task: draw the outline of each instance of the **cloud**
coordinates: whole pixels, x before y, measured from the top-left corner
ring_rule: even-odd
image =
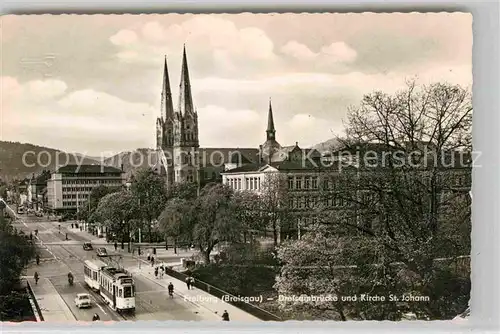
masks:
[[[57,80],[35,81],[30,81],[20,85],[15,79],[3,77],[2,84],[8,83],[9,92],[16,91],[24,92],[11,99],[8,110],[4,110],[2,122],[3,135],[10,138],[27,136],[38,139],[36,144],[65,149],[67,144],[70,151],[80,150],[82,152],[90,150],[85,143],[90,141],[101,145],[93,146],[95,155],[99,149],[110,150],[142,146],[152,146],[155,120],[155,111],[152,106],[144,103],[132,103],[106,93],[88,89],[66,93],[66,83]],[[28,93],[31,98],[27,99],[24,93]]]
[[[199,125],[199,139],[203,147],[257,147],[263,140],[264,126],[265,122],[261,114],[253,110],[230,110],[219,106],[210,105],[198,109]]]
[[[294,141],[298,142],[300,147],[308,147],[317,144],[322,140],[327,140],[343,132],[343,122],[324,119],[308,114],[295,114],[290,120],[285,123],[285,128],[282,145],[288,145]]]
[[[110,41],[114,44],[118,46],[123,46],[128,45],[134,43],[137,39],[137,35],[134,31],[126,29],[127,30],[121,30],[117,33],[114,35],[110,37]]]
[[[111,42],[121,48],[115,55],[119,60],[129,63],[138,63],[155,65],[160,64],[164,55],[180,54],[184,43],[188,46],[190,58],[197,59],[203,58],[205,62],[210,60],[215,63],[217,69],[234,70],[241,66],[245,66],[247,61],[256,62],[267,62],[272,61],[277,57],[274,53],[274,43],[263,30],[253,27],[238,28],[231,20],[212,15],[197,15],[179,24],[163,25],[156,21],[151,21],[129,29],[121,30],[109,38]],[[224,67],[228,63],[235,66]]]
[[[357,56],[357,52],[346,44],[345,42],[334,42],[329,45],[321,47],[320,52],[316,53],[311,50],[307,46],[296,41],[290,41],[281,48],[282,53],[301,61],[311,61],[320,62],[322,66],[324,66],[332,63],[349,63],[354,61]]]
[[[30,81],[27,85],[29,93],[32,97],[39,99],[50,99],[61,95],[67,90],[67,86],[65,82],[58,80],[52,80],[42,80]]]

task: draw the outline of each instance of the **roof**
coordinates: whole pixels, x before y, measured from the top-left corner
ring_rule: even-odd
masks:
[[[203,166],[221,166],[226,163],[239,163],[241,156],[241,163],[250,163],[258,161],[258,156],[259,150],[254,148],[199,148],[199,152],[200,162]]]
[[[72,174],[79,173],[83,174],[88,173],[123,173],[122,170],[115,167],[103,165],[78,165],[66,165],[58,169],[56,173],[68,174]]]
[[[298,161],[278,161],[280,162],[263,163],[257,164],[255,163],[241,166],[227,171],[220,174],[234,174],[252,172],[257,172],[263,167],[267,165],[275,168],[280,171],[317,171],[330,169],[336,167],[324,167],[319,164],[314,164],[313,162],[305,161],[306,162]]]

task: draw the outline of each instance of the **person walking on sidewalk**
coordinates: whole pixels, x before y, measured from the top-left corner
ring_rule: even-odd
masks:
[[[34,275],[35,284],[37,284],[39,279],[39,275],[38,272],[35,272]]]
[[[149,251],[147,254],[147,261],[151,261],[151,257]]]
[[[115,240],[114,245],[115,253],[117,251],[117,247],[118,247],[117,243]]]
[[[173,295],[174,287],[171,281],[168,286],[168,292],[170,297],[173,298]]]
[[[154,267],[155,260],[153,256],[151,256],[151,266]]]
[[[228,312],[226,311],[228,310],[224,310],[224,313],[222,315],[222,320],[225,321],[230,321]]]
[[[187,277],[185,280],[188,290],[190,290],[191,284],[190,277]]]
[[[40,258],[39,254],[36,254],[36,263],[38,266],[40,262]]]
[[[158,278],[158,268],[157,266],[154,270],[155,278]]]
[[[162,265],[160,268],[160,278],[163,279],[164,275],[164,268]]]
[[[189,278],[190,280],[190,284],[191,290],[194,286],[195,280],[194,279],[191,275]]]

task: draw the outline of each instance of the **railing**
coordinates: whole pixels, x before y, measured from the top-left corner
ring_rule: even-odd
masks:
[[[37,322],[42,321],[44,321],[44,319],[40,308],[36,300],[36,298],[34,294],[30,284],[29,281],[26,280],[27,285],[26,289],[28,293],[29,297],[29,300],[36,318],[37,320]]]
[[[196,279],[194,283],[194,286],[214,296],[222,299],[222,296],[228,296],[232,297],[230,301],[226,301],[230,304],[260,319],[266,321],[282,321],[281,318],[267,311],[252,304],[241,301],[237,301],[238,298],[229,293],[207,283]],[[166,274],[178,279],[184,282],[188,276],[180,272],[178,272],[168,267],[165,267]]]

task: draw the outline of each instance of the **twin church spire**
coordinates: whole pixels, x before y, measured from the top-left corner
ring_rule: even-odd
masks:
[[[178,112],[182,115],[191,114],[195,113],[192,96],[190,82],[188,66],[185,45],[183,51],[181,76],[179,88],[179,96],[177,112]],[[174,111],[168,70],[167,59],[165,55],[164,67],[163,86],[161,96],[161,116],[163,120],[173,119],[174,115]]]

